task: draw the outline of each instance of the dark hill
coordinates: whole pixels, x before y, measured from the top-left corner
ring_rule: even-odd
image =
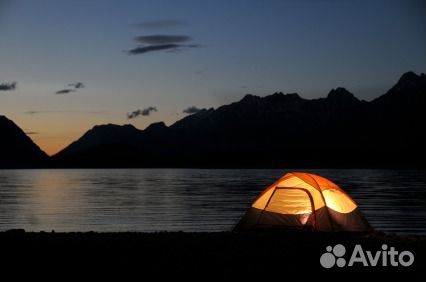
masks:
[[[15,123],[4,116],[0,116],[0,168],[28,168],[45,166],[48,156],[24,133]]]

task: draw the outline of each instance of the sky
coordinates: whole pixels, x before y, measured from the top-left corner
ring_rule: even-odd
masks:
[[[308,99],[325,97],[332,88],[345,87],[360,99],[371,100],[385,93],[406,71],[425,72],[425,2],[421,0],[278,0],[188,1],[64,0],[0,0],[0,115],[5,115],[23,129],[48,154],[55,154],[97,124],[132,124],[142,130],[152,122],[165,121],[167,126],[200,108],[217,107],[240,100],[247,93],[264,96],[277,92],[294,93]]]

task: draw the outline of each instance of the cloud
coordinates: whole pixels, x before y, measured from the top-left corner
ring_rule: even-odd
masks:
[[[130,113],[127,113],[127,117],[128,119],[132,119],[141,116],[149,116],[152,111],[157,112],[157,111],[156,107],[149,107],[142,110],[139,109],[134,111]]]
[[[146,53],[156,51],[162,51],[167,50],[171,52],[174,51],[178,51],[182,49],[183,48],[197,48],[202,46],[195,44],[161,44],[159,45],[154,45],[140,46],[130,50],[126,52],[131,55],[145,54]]]
[[[135,48],[128,51],[128,54],[133,55],[142,54],[155,51],[168,50],[176,49],[180,47],[179,46],[178,44],[161,44],[163,45],[158,45],[140,46]]]
[[[17,86],[17,82],[11,82],[9,83],[0,83],[0,91],[10,91],[15,90]]]
[[[72,89],[61,89],[63,90],[59,90],[54,93],[57,94],[68,94],[74,92],[76,92],[76,90]]]
[[[36,135],[40,133],[38,132],[31,131],[29,132],[25,132],[26,135]]]
[[[144,21],[135,25],[138,27],[149,29],[158,29],[173,28],[186,25],[188,24],[184,21],[175,19],[161,19],[163,20]]]
[[[85,85],[81,82],[76,82],[72,83],[69,83],[68,86],[73,88],[68,88],[59,90],[54,93],[57,94],[67,94],[75,92],[79,89],[85,88]]]
[[[132,49],[127,51],[128,54],[133,55],[144,54],[149,52],[160,51],[164,51],[168,50],[169,52],[173,52],[178,51],[184,48],[196,48],[201,47],[201,45],[195,44],[188,44],[188,41],[191,41],[193,39],[189,36],[185,35],[173,35],[156,34],[152,35],[137,36],[133,39],[140,43],[145,44]]]
[[[93,111],[75,110],[31,110],[24,112],[24,113],[32,115],[39,114],[49,114],[66,113],[70,113],[89,114],[107,114],[107,112],[103,111]]]
[[[32,114],[30,115],[34,114],[37,114],[42,112],[44,111],[37,111],[32,110],[24,112],[27,114]]]
[[[134,38],[137,42],[154,45],[171,44],[181,43],[184,42],[191,41],[192,39],[191,37],[184,35],[149,35],[145,36],[139,36]]]
[[[76,83],[71,83],[67,85],[71,87],[72,87],[76,89],[86,88],[85,87],[85,85],[81,82],[74,82]]]
[[[199,108],[195,106],[191,106],[183,110],[183,113],[189,114],[193,114],[198,112],[202,110],[202,109]]]

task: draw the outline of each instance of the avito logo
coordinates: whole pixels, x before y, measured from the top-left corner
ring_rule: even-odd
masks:
[[[320,256],[320,264],[325,268],[331,268],[335,266],[342,267],[346,266],[350,267],[356,264],[360,264],[364,266],[375,266],[379,265],[384,266],[402,266],[407,267],[413,264],[414,260],[414,255],[409,251],[405,251],[399,252],[393,247],[388,248],[386,244],[382,244],[381,250],[375,251],[364,251],[361,245],[357,244],[353,249],[350,258],[347,263],[345,256],[346,254],[346,247],[341,244],[338,244],[333,247],[329,246],[326,247],[326,252]]]

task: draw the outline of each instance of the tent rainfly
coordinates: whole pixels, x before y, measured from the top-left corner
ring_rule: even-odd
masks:
[[[235,228],[237,231],[258,229],[265,228],[280,228],[303,229],[328,232],[333,231],[346,231],[365,232],[372,229],[360,211],[355,201],[338,186],[334,183],[327,179],[313,174],[298,172],[292,172],[285,175],[262,192],[257,198]]]

